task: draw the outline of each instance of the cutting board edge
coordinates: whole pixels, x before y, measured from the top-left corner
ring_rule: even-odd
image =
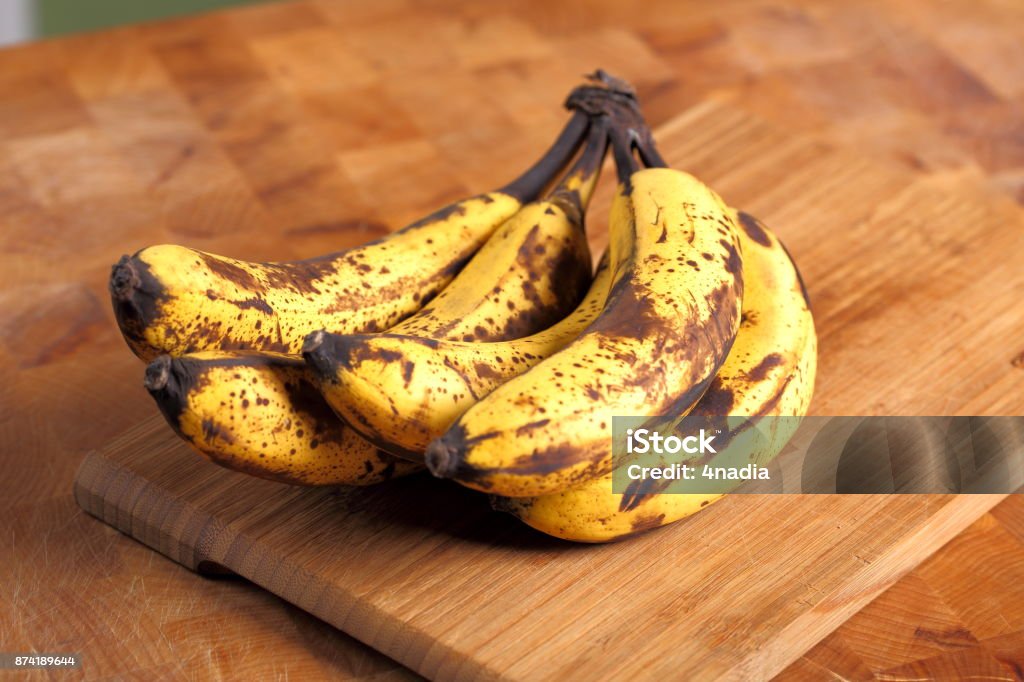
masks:
[[[233,540],[222,535],[235,532],[208,514],[175,498],[172,494],[131,469],[104,456],[101,450],[86,455],[75,476],[73,492],[77,504],[88,514],[194,572],[205,575],[232,572],[308,612],[422,675],[461,679],[497,679],[500,673],[354,596],[295,565],[286,567],[292,579],[274,586],[253,577],[227,556],[205,556],[203,549],[231,546]],[[826,597],[780,633],[792,646],[755,651],[724,673],[720,679],[767,679],[779,673],[875,598],[1001,501],[1006,495],[955,495],[926,525],[898,542],[897,558],[865,565],[862,574],[880,573],[867,581],[868,587],[846,595],[843,587]],[[253,552],[286,565],[291,562],[271,557],[258,540],[249,539],[246,562],[258,561]]]
[[[208,556],[202,548],[229,547],[234,539],[221,536],[235,533],[210,515],[177,499],[168,491],[146,479],[139,473],[104,456],[103,451],[91,451],[83,460],[74,478],[73,497],[83,511],[127,536],[197,574],[206,575],[234,574],[302,609],[394,660],[422,675],[429,676],[454,667],[459,678],[479,680],[499,679],[500,675],[486,666],[400,620],[323,581],[300,566],[289,566],[292,578],[283,585],[272,586],[250,575],[228,557]],[[249,539],[248,562],[258,561],[266,552],[258,540]],[[193,541],[174,539],[173,525],[183,523]],[[319,599],[320,595],[330,593],[331,599]],[[394,633],[382,639],[381,634]]]
[[[224,572],[221,567],[210,565],[208,570],[203,564],[203,558],[196,550],[206,543],[177,540],[168,529],[186,514],[187,528],[192,530],[216,527],[216,520],[193,506],[185,504],[135,471],[104,456],[102,450],[87,453],[75,475],[73,486],[73,497],[82,510],[118,531],[190,570],[200,574],[215,574]]]

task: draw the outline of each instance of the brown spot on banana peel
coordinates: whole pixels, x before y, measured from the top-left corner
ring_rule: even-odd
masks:
[[[770,238],[759,220],[750,214],[743,211],[737,211],[740,226],[751,240],[760,245],[766,247],[771,247],[772,243]]]
[[[648,339],[661,335],[666,329],[665,320],[659,316],[652,301],[646,294],[646,288],[639,280],[635,273],[631,273],[626,277],[619,278],[613,285],[609,293],[608,302],[602,314],[595,319],[588,328],[586,332],[597,332],[613,338]]]
[[[587,332],[598,332],[609,338],[638,339],[655,344],[655,353],[659,355],[662,351],[681,352],[693,345],[693,340],[686,334],[674,329],[659,315],[644,286],[634,273],[614,283],[609,296],[609,306],[588,327]],[[716,357],[729,350],[734,339],[733,329],[739,313],[736,301],[742,294],[742,284],[741,273],[737,273],[735,282],[724,282],[707,296],[707,304],[710,310],[719,311],[709,323],[707,339],[714,345],[712,349]],[[632,362],[635,358],[619,357],[623,362]]]
[[[252,299],[236,300],[229,300],[227,302],[242,310],[251,309],[258,310],[270,316],[274,315],[274,311],[272,307],[264,301],[257,298]],[[260,322],[257,322],[257,329],[259,329]]]
[[[495,326],[484,335],[478,334],[474,341],[501,341],[526,336],[551,326],[564,317],[567,311],[574,310],[587,292],[592,278],[592,267],[585,243],[581,240],[577,249],[568,249],[561,246],[552,250],[556,255],[543,259],[539,264],[536,257],[537,248],[542,245],[535,230],[531,230],[530,234],[520,247],[517,259],[522,270],[545,272],[551,281],[551,292],[555,297],[554,303],[546,302],[534,283],[528,280],[523,283],[523,294],[529,305],[522,307],[502,321],[500,326]]]
[[[720,379],[716,378],[703,396],[699,405],[699,409],[706,415],[729,415],[735,400],[735,395],[733,391],[724,385]]]
[[[550,423],[551,420],[545,418],[524,424],[516,429],[516,436],[522,436],[527,435],[533,428],[542,428]]]
[[[245,290],[258,293],[265,293],[266,289],[261,282],[245,269],[234,264],[226,259],[200,251],[192,251],[204,264],[209,271],[222,279],[233,283]]]
[[[720,244],[726,249],[726,255],[722,257],[726,270],[736,278],[738,283],[742,283],[742,260],[737,247],[735,243],[720,240]]]
[[[346,256],[343,251],[304,260],[282,263],[268,263],[262,265],[262,273],[270,289],[290,291],[301,296],[321,294],[321,290],[318,285],[329,283],[331,277],[339,273],[340,260],[344,255],[344,262],[355,268],[359,263],[350,255]]]
[[[474,363],[474,371],[479,378],[490,380],[504,380],[506,377],[501,373],[495,370],[485,363],[481,362]]]
[[[600,470],[599,465],[608,455],[605,444],[601,443],[591,451],[565,443],[559,443],[523,456],[513,462],[512,466],[491,469],[488,475],[522,475],[528,477],[542,476],[561,471],[565,479],[571,486],[589,480],[608,472]],[[583,464],[578,470],[573,468]]]
[[[300,377],[296,382],[284,382],[284,388],[290,404],[298,412],[303,413],[309,417],[309,421],[314,425],[314,434],[321,443],[329,441],[339,443],[343,442],[343,422],[337,417],[321,394],[313,384]]]
[[[745,378],[749,381],[756,382],[764,380],[772,369],[780,365],[784,362],[783,356],[778,353],[771,353],[766,356],[753,368],[745,374]]]
[[[208,418],[202,420],[201,425],[204,441],[211,442],[218,439],[230,444],[235,442],[234,437],[215,420]]]
[[[373,300],[384,300],[396,297],[398,293],[414,289],[421,290],[422,294],[417,294],[419,305],[423,307],[430,303],[451,279],[457,275],[476,252],[467,248],[458,258],[452,260],[443,268],[426,279],[402,278],[387,286],[373,291]],[[342,291],[337,294],[332,303],[318,311],[322,315],[330,315],[358,310],[364,306],[371,297],[365,294],[357,296]],[[376,326],[389,327],[407,317],[412,312],[384,321],[374,321]],[[368,328],[363,331],[373,331]]]
[[[655,515],[640,515],[631,520],[631,534],[638,533],[661,527],[664,524],[665,514],[659,514]]]

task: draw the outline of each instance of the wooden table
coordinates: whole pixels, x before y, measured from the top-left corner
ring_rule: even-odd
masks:
[[[141,386],[141,369],[116,332],[104,289],[108,266],[123,252],[166,240],[252,259],[292,259],[367,240],[454,197],[498,184],[528,162],[564,119],[557,105],[580,74],[600,65],[635,82],[654,125],[705,99],[724,101],[791,131],[899,164],[937,186],[967,184],[1024,202],[1024,6],[1014,0],[838,3],[808,0],[664,4],[513,2],[491,10],[486,3],[311,0],[273,4],[41,43],[0,51],[0,449],[3,459],[0,505],[8,524],[0,550],[0,649],[80,651],[88,666],[77,675],[161,678],[309,675],[348,678],[406,678],[409,671],[243,581],[202,579],[80,513],[70,497],[71,480],[83,455],[154,411]],[[1024,676],[1024,499],[1015,496],[996,508],[793,665],[782,677],[908,680],[934,676],[1009,679]],[[1024,340],[999,389],[1024,390]]]

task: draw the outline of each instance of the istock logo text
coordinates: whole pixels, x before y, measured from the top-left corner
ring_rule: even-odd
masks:
[[[663,436],[658,432],[645,429],[628,429],[626,433],[627,439],[627,453],[634,454],[675,454],[682,452],[689,454],[713,454],[717,452],[712,445],[715,435],[708,436],[705,430],[701,429],[698,435],[692,435],[681,438],[675,435]]]

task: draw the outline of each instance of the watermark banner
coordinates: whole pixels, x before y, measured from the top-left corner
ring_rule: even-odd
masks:
[[[614,417],[613,422],[613,492],[635,496],[655,494],[790,493],[850,494],[1013,493],[1024,487],[1024,417],[746,417]]]

